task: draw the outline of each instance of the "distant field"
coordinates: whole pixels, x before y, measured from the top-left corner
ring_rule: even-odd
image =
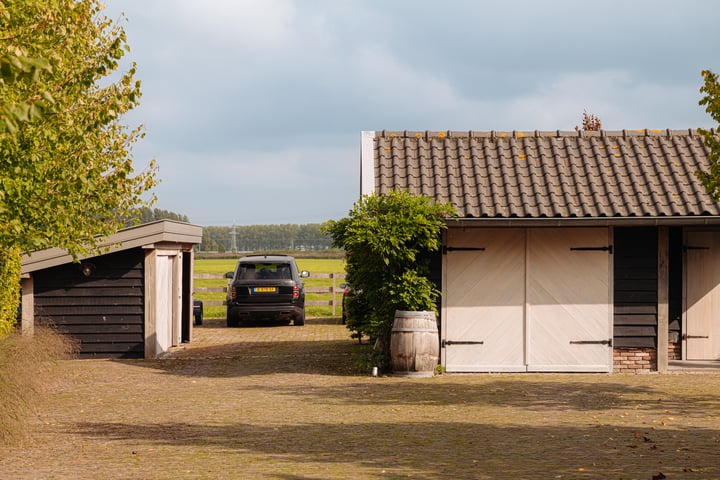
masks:
[[[333,258],[329,259],[297,258],[297,263],[300,270],[306,270],[313,274],[345,273],[345,263],[343,259]],[[234,270],[237,259],[195,259],[194,274],[212,274],[223,275]],[[194,283],[196,288],[221,288],[226,287],[228,281],[224,278],[195,278]],[[325,317],[332,316],[332,306],[306,306],[306,316],[311,317]],[[204,306],[204,314],[205,318],[225,318],[225,306]],[[305,282],[306,288],[319,287],[332,287],[333,280],[329,278],[307,278]],[[193,298],[204,301],[211,300],[221,301],[225,299],[225,293],[211,292],[196,292]],[[330,299],[330,294],[306,293],[306,301],[315,300]],[[335,316],[339,316],[342,312],[336,308]],[[343,280],[336,280],[337,287]],[[341,296],[337,296],[338,301]]]

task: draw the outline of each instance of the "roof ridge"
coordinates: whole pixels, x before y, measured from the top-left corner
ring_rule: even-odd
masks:
[[[473,130],[463,131],[444,130],[440,131],[429,130],[421,131],[413,131],[405,130],[401,131],[385,130],[376,131],[375,136],[380,138],[384,137],[411,138],[504,138],[523,138],[527,137],[534,138],[589,137],[637,137],[650,136],[654,137],[663,136],[667,137],[678,136],[694,136],[699,135],[697,128],[679,129],[671,129],[632,129],[591,131],[579,130],[537,130],[525,131],[521,130],[503,131],[492,130],[488,131],[477,131]],[[718,134],[718,129],[710,127],[709,131],[714,134]]]

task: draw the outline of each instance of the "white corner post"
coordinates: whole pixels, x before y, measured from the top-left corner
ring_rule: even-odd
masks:
[[[34,334],[34,326],[35,322],[34,313],[34,282],[32,274],[24,274],[21,279],[21,287],[22,291],[21,300],[21,331],[22,335],[31,336]]]
[[[361,153],[360,176],[360,196],[372,194],[375,190],[375,166],[374,147],[375,131],[362,131],[361,136]]]

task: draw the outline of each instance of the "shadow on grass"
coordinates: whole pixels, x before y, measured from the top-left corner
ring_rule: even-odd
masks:
[[[278,478],[299,479],[302,472],[312,472],[313,464],[321,463],[330,477],[336,472],[344,478],[351,478],[354,469],[394,478],[410,476],[416,479],[431,480],[453,478],[544,478],[648,479],[662,471],[669,478],[688,478],[688,472],[695,472],[694,478],[720,478],[716,454],[720,446],[718,430],[712,428],[680,429],[644,429],[603,425],[567,426],[529,425],[489,425],[466,422],[447,422],[438,421],[293,424],[264,426],[247,424],[199,425],[180,423],[135,424],[113,423],[77,423],[72,433],[113,441],[136,442],[153,445],[187,446],[219,451],[232,451],[241,464],[243,454],[269,455],[265,471],[271,472],[275,461],[297,463],[297,474]]]

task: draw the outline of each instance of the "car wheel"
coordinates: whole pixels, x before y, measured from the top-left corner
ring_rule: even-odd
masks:
[[[230,327],[238,327],[239,325],[239,320],[237,316],[229,313],[227,315],[227,326]]]
[[[195,325],[202,325],[203,321],[203,313],[201,312],[197,314],[196,313],[194,320]]]
[[[305,323],[305,317],[304,310],[302,313],[294,318],[294,326],[303,326]]]

